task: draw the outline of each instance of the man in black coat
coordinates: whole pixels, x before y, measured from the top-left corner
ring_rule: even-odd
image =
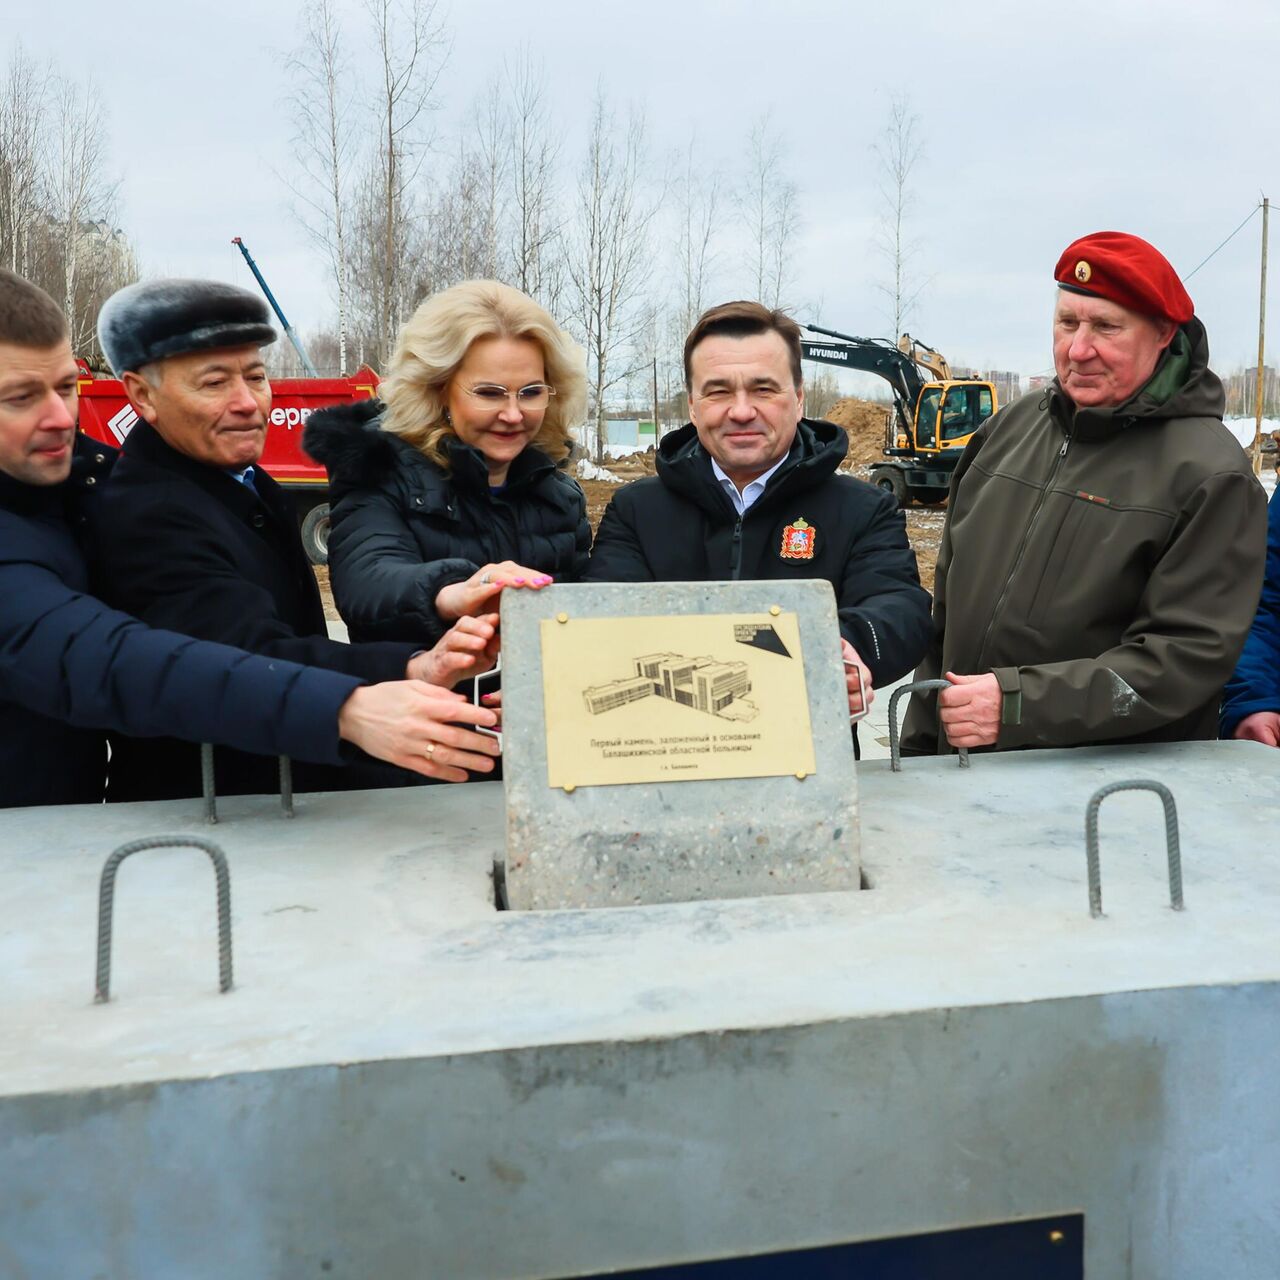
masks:
[[[319,592],[296,527],[290,502],[275,481],[256,465],[264,446],[272,396],[260,348],[276,339],[263,301],[247,291],[215,282],[164,279],[127,287],[108,300],[99,318],[99,340],[139,416],[108,484],[102,487],[92,516],[97,586],[108,601],[148,623],[266,655],[374,681],[413,679],[449,684],[473,662],[483,671],[493,628],[473,618],[430,652],[421,644],[385,642],[350,645],[328,638]],[[150,799],[195,794],[200,780],[195,750],[173,742],[123,738],[113,744],[109,799]],[[275,784],[273,761],[243,753],[221,752],[216,759],[218,790],[230,794],[271,790]],[[300,769],[294,777],[299,790],[402,784],[412,778],[373,767],[342,770]]]
[[[148,627],[87,595],[88,574],[81,545],[85,522],[83,501],[109,473],[116,451],[76,435],[78,373],[61,311],[43,291],[12,273],[0,270],[0,806],[101,802],[107,761],[105,729],[138,734],[170,734],[337,766],[347,758],[343,740],[434,777],[444,773],[425,753],[435,742],[466,745],[483,741],[450,726],[449,719],[492,724],[488,711],[475,716],[446,693],[417,684],[366,686],[356,677],[259,657]]]
[[[602,518],[585,580],[616,582],[826,578],[836,592],[851,714],[863,711],[858,672],[869,689],[894,681],[917,666],[931,637],[930,598],[921,585],[902,514],[891,496],[836,469],[847,453],[847,439],[840,427],[804,418],[799,328],[790,317],[754,302],[731,302],[706,311],[685,340],[684,363],[692,422],[663,440],[657,456],[657,475],[620,488]]]

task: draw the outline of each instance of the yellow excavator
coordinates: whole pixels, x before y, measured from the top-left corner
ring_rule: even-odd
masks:
[[[872,466],[871,482],[893,494],[903,508],[913,502],[935,506],[945,500],[953,470],[969,438],[999,407],[994,383],[978,378],[952,378],[949,363],[940,353],[904,332],[896,344],[886,339],[862,338],[810,324],[804,326],[801,343],[803,359],[877,374],[891,384],[895,405],[886,422],[885,462]]]

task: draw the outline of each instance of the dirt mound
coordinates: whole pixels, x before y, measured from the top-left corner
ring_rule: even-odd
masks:
[[[849,451],[845,466],[866,465],[881,461],[883,454],[886,415],[891,411],[891,405],[881,402],[873,402],[851,397],[838,401],[825,415],[826,420],[844,428],[849,436]]]
[[[625,482],[656,474],[656,458],[655,447],[651,445],[647,450],[609,459],[606,464],[608,470]]]

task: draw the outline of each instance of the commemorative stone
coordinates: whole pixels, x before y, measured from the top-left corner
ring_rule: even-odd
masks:
[[[856,781],[834,593],[824,581],[558,585],[536,592],[506,592],[502,598],[504,765],[507,816],[505,894],[511,909],[579,908],[856,889],[860,884]]]

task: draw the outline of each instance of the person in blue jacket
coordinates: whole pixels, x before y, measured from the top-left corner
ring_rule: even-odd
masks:
[[[468,770],[491,770],[494,744],[463,725],[493,726],[495,713],[466,704],[459,696],[416,680],[370,684],[355,676],[252,654],[146,626],[90,596],[83,548],[84,500],[110,471],[115,451],[76,434],[78,370],[61,311],[44,292],[15,274],[0,270],[0,807],[101,801],[107,761],[105,731],[174,736],[337,766],[366,753],[431,778],[465,782]]]
[[[1226,686],[1220,727],[1221,737],[1256,741],[1272,747],[1280,747],[1280,489],[1279,485],[1269,501],[1266,569],[1259,606],[1234,673]]]

